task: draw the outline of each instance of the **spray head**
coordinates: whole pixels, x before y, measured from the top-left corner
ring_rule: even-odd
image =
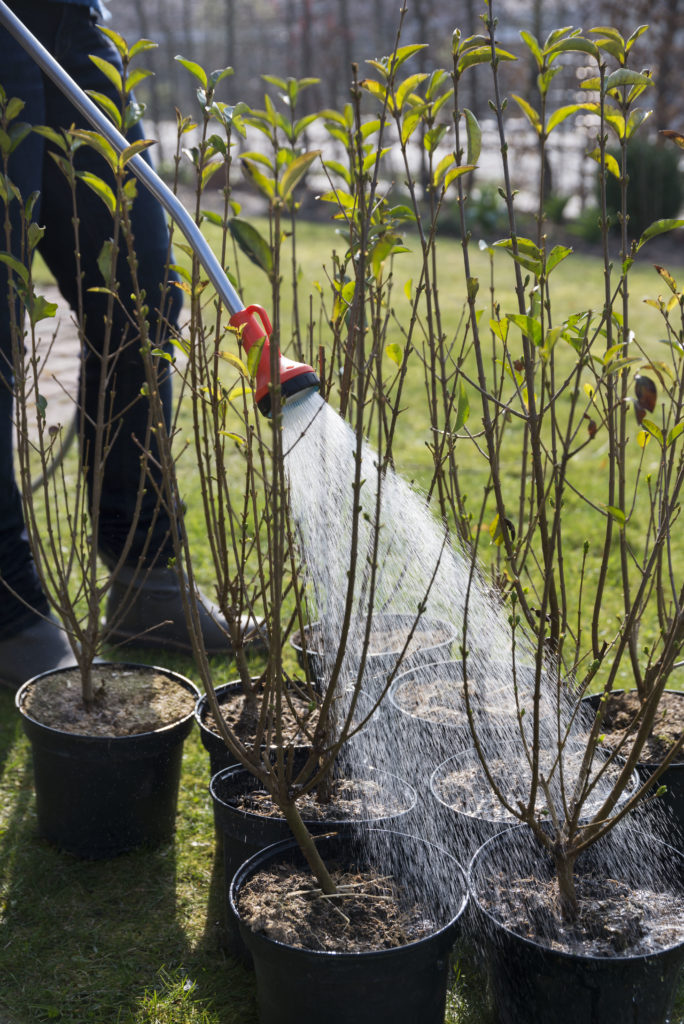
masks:
[[[263,415],[270,417],[271,413],[270,374],[270,336],[272,329],[268,316],[263,308],[257,305],[251,305],[231,315],[230,326],[241,328],[241,341],[246,352],[263,339],[263,347],[256,375],[256,399],[258,408]],[[303,397],[305,391],[318,391],[320,384],[317,376],[312,367],[303,363],[296,362],[279,355],[281,394],[284,402]]]

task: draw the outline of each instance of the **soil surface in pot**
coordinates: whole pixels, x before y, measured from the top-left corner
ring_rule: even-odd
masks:
[[[445,673],[441,675],[438,671],[429,680],[410,678],[400,683],[393,692],[393,699],[396,705],[408,714],[429,722],[457,727],[468,724],[463,684]],[[501,714],[505,706],[502,695],[501,707],[482,684],[469,680],[469,695],[475,710],[479,713]],[[501,684],[495,683],[492,679],[492,685],[499,688]]]
[[[578,900],[578,916],[575,922],[563,922],[558,909],[558,887],[554,878],[529,877],[512,879],[504,873],[495,874],[480,883],[478,901],[495,918],[511,931],[556,950],[582,955],[606,957],[643,955],[667,948],[684,940],[684,897],[669,892],[663,893],[632,887],[625,882],[605,875],[588,871],[576,873],[576,888]]]
[[[491,788],[479,759],[474,755],[459,763],[459,757],[452,760],[453,767],[436,776],[433,783],[436,794],[443,803],[460,813],[490,821],[513,822],[513,817],[500,802]],[[519,777],[510,761],[500,758],[488,758],[488,767],[494,780],[502,793],[511,805],[517,808],[521,803],[526,804],[529,797],[531,772]],[[566,786],[571,787],[579,771],[582,760],[581,752],[566,753],[564,758]],[[598,809],[606,792],[607,784],[587,798],[584,809],[587,815]],[[556,751],[541,749],[540,756],[542,766],[555,764]],[[606,784],[617,778],[621,769],[619,765],[610,765],[606,770]],[[626,796],[633,792],[634,782],[627,786]],[[554,790],[558,788],[558,771],[554,775]],[[543,803],[543,795],[540,791],[536,807]]]
[[[642,764],[660,764],[674,743],[684,734],[684,697],[677,694],[667,692],[662,695],[651,735],[647,741],[639,760]],[[637,690],[633,690],[620,694],[611,694],[608,700],[602,730],[606,737],[604,742],[609,746],[616,746],[629,728],[640,706]],[[684,748],[680,756],[676,757],[675,761],[684,761]]]
[[[346,870],[333,863],[328,866],[339,893],[330,898],[323,894],[307,870],[288,864],[274,865],[257,873],[241,890],[239,896],[240,915],[252,930],[289,945],[318,951],[365,952],[398,947],[418,940],[435,931],[436,923],[425,919],[425,910],[409,899],[392,876]]]
[[[317,801],[313,792],[297,799],[297,806],[305,821],[337,821],[375,819],[396,814],[410,807],[410,802],[404,801],[395,793],[388,793],[387,787],[371,779],[351,779],[339,778],[332,781],[330,799],[324,803]],[[234,800],[228,801],[239,810],[264,816],[282,818],[282,813],[267,792],[259,789],[236,794]]]
[[[32,718],[42,724],[64,732],[92,736],[128,736],[150,732],[177,722],[193,712],[196,696],[164,674],[141,666],[118,666],[113,665],[94,665],[92,670],[94,693],[93,706],[84,705],[81,694],[81,677],[78,669],[61,671],[57,674],[43,677],[27,689],[21,708]]]
[[[237,690],[220,696],[220,704],[222,716],[229,728],[242,741],[246,743],[254,741],[259,718],[259,707],[258,698],[256,709],[248,705],[242,692]],[[285,742],[306,744],[310,742],[302,729],[302,724],[307,723],[312,729],[315,724],[316,709],[311,707],[313,702],[291,694],[291,708],[288,702],[283,703],[282,725]],[[220,735],[211,709],[208,707],[202,723],[216,735]]]

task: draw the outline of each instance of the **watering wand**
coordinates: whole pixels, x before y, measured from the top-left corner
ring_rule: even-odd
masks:
[[[137,154],[128,161],[127,166],[158,200],[180,229],[200,261],[217,293],[231,314],[230,325],[241,330],[241,341],[247,352],[256,344],[264,343],[256,375],[256,401],[261,412],[268,417],[271,409],[270,335],[272,328],[266,311],[256,304],[245,307],[226,275],[221,265],[194,221],[177,197],[141,155]],[[103,137],[121,154],[129,147],[126,139],[7,5],[4,0],[0,0],[0,22],[23,47],[44,72]],[[281,393],[284,401],[319,389],[319,381],[311,365],[291,361],[279,354]]]

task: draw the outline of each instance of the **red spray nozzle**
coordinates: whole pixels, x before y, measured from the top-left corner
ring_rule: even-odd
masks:
[[[266,416],[270,416],[271,408],[270,383],[270,336],[272,329],[269,318],[265,310],[257,305],[251,305],[231,315],[230,326],[241,328],[241,341],[245,351],[249,352],[253,345],[265,338],[256,376],[256,399],[259,410]],[[312,367],[306,364],[295,362],[279,354],[281,393],[284,401],[307,389],[318,390],[319,381]]]

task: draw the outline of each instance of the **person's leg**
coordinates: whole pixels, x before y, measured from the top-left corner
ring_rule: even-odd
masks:
[[[7,266],[0,262],[0,579],[0,637],[10,636],[21,626],[37,620],[36,612],[47,613],[47,604],[37,579],[25,531],[20,494],[15,481],[12,352],[11,320],[18,322],[20,315],[19,304],[9,292]],[[35,65],[8,33],[0,28],[0,81],[8,98],[19,97],[25,104],[19,119],[32,124],[43,123],[45,110],[42,78]],[[26,200],[33,192],[42,190],[43,139],[31,132],[11,154],[8,170],[10,179]],[[22,221],[19,204],[16,200],[9,204],[11,234],[9,240],[4,229],[5,207],[0,198],[0,221],[3,225],[1,247],[21,259]]]
[[[100,469],[93,441],[92,419],[102,392],[101,353],[109,340],[117,355],[111,379],[106,377],[106,398],[117,417],[116,436],[103,468],[98,537],[103,558],[110,564],[118,559],[131,526],[140,479],[141,444],[145,444],[149,409],[140,389],[145,380],[139,349],[139,336],[126,310],[116,309],[110,335],[104,325],[107,298],[87,290],[103,284],[97,264],[103,243],[112,233],[112,217],[97,196],[83,183],[78,188],[79,243],[83,280],[81,292],[77,284],[71,197],[68,185],[47,151],[42,158],[42,222],[47,229],[40,249],[74,311],[82,304],[87,342],[84,364],[87,420],[84,442],[89,464],[91,486]],[[164,568],[172,550],[168,536],[168,518],[157,507],[154,487],[149,485],[125,565],[109,593],[108,617],[116,641],[189,650],[176,570]],[[157,201],[140,184],[132,215],[139,283],[149,308],[150,337],[156,345],[164,345],[170,326],[179,311],[180,291],[171,285],[162,295],[161,286],[168,278],[168,235],[165,218]],[[105,92],[118,102],[108,81],[88,58],[94,52],[117,65],[118,54],[96,27],[86,8],[28,0],[26,8],[61,12],[57,30],[48,38],[40,18],[31,27],[82,88]],[[51,84],[44,92],[44,121],[56,129],[73,123],[83,126],[83,119]],[[226,653],[230,646],[225,619],[205,600],[201,618],[207,650]],[[80,168],[93,171],[111,183],[111,174],[104,161],[85,145],[77,153]],[[126,259],[122,254],[118,266],[119,294],[127,299],[134,288]],[[142,553],[154,569],[134,579],[134,567]],[[159,382],[168,416],[171,400],[169,377]],[[142,137],[139,127],[133,137]]]
[[[8,290],[8,277],[5,264],[0,264],[0,682],[15,688],[28,677],[74,660],[64,633],[54,621],[47,618],[49,606],[38,579],[25,530],[21,499],[14,471],[14,429],[12,355],[12,316],[18,326],[20,322],[19,304]],[[44,123],[44,82],[35,64],[9,34],[0,28],[0,81],[8,98],[19,97],[25,104],[19,119],[34,124]],[[23,140],[11,156],[8,169],[9,177],[25,198],[42,188],[43,139],[32,133]],[[10,238],[4,230],[5,207],[0,199],[0,222],[3,226],[0,248],[20,258],[22,225],[19,205],[15,200],[9,204]],[[44,19],[43,30],[49,34],[57,24],[57,15],[53,12]],[[34,216],[40,220],[39,205]]]
[[[147,561],[165,565],[172,553],[167,516],[140,466],[143,449],[148,446],[151,452],[150,468],[155,476],[156,448],[153,437],[148,438],[149,401],[140,394],[146,376],[140,350],[140,334],[130,297],[136,289],[143,291],[149,311],[148,322],[149,337],[154,346],[163,348],[180,312],[181,294],[169,269],[169,235],[163,209],[145,187],[139,184],[131,215],[137,270],[135,282],[131,273],[125,238],[121,236],[116,278],[123,305],[117,302],[111,307],[111,328],[105,326],[109,297],[89,290],[105,284],[97,263],[104,243],[113,235],[114,225],[110,211],[85,183],[77,185],[79,257],[82,278],[79,291],[70,187],[55,163],[48,159],[44,164],[43,197],[45,235],[40,249],[65,298],[76,312],[82,306],[86,341],[83,366],[85,378],[85,426],[82,441],[88,466],[91,500],[96,483],[102,490],[96,514],[99,548],[112,562],[118,558],[133,529],[133,541],[126,560],[134,564],[144,552]],[[66,5],[53,50],[56,59],[82,88],[107,94],[118,107],[121,102],[110,82],[89,58],[92,53],[121,68],[117,52],[98,28],[86,8]],[[46,117],[49,125],[89,127],[59,90],[53,89],[46,95]],[[109,166],[91,147],[84,145],[76,153],[76,168],[96,174],[114,188],[115,183]],[[103,396],[105,414],[114,427],[105,453],[98,451],[95,425]],[[171,409],[171,383],[167,362],[162,361],[158,389],[169,425]],[[128,133],[131,142],[144,137],[139,124]],[[141,486],[146,491],[139,514],[135,509]]]
[[[118,573],[107,599],[107,617],[112,641],[142,646],[190,650],[176,569],[166,567],[173,554],[167,510],[159,507],[156,487],[147,481],[142,507],[136,519],[136,503],[141,483],[141,446],[149,446],[152,458],[147,470],[158,478],[154,437],[148,437],[149,405],[140,392],[145,379],[139,336],[129,298],[136,288],[144,293],[149,312],[147,329],[154,347],[165,348],[180,311],[182,293],[175,285],[178,276],[169,269],[169,235],[163,208],[141,183],[131,212],[137,273],[133,280],[123,239],[117,269],[118,291],[125,307],[114,306],[110,335],[104,326],[108,297],[87,290],[104,284],[97,265],[102,246],[112,233],[112,216],[99,198],[84,184],[78,185],[79,245],[83,278],[79,295],[76,262],[64,239],[72,237],[70,195],[63,175],[45,160],[43,180],[46,233],[40,248],[67,300],[75,310],[83,306],[87,343],[84,361],[86,417],[85,439],[91,486],[99,469],[93,425],[103,387],[101,354],[107,347],[116,357],[105,385],[116,432],[102,468],[98,539],[100,553],[110,566],[119,558],[132,527],[135,533],[124,566]],[[55,56],[80,86],[107,94],[115,104],[121,102],[110,83],[88,57],[94,53],[121,68],[117,51],[80,7],[67,7],[54,43]],[[230,650],[229,627],[218,609],[201,596],[200,615],[206,649],[213,654]],[[82,118],[65,98],[53,90],[46,102],[49,125],[75,124],[85,126]],[[97,174],[114,187],[112,175],[104,160],[85,145],[76,154],[77,166]],[[171,414],[171,381],[166,361],[160,361],[159,390],[168,426]],[[139,124],[128,133],[131,141],[145,137]],[[254,622],[246,619],[241,631],[256,634]],[[144,555],[144,570],[138,573],[138,563]]]

